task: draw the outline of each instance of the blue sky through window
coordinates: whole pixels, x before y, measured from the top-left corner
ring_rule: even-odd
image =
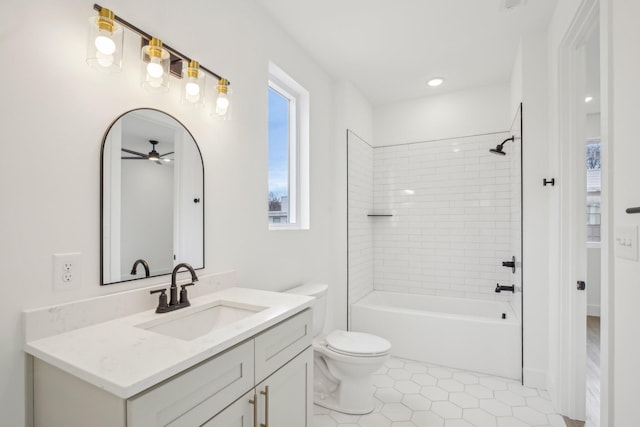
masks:
[[[277,197],[288,196],[289,178],[289,100],[271,88],[269,88],[268,97],[268,131],[269,191],[270,193],[274,193]]]

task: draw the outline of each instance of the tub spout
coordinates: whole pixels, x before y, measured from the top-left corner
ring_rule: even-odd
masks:
[[[509,291],[513,293],[515,292],[515,285],[506,286],[502,285],[496,284],[495,292],[498,293],[499,293],[503,291]]]

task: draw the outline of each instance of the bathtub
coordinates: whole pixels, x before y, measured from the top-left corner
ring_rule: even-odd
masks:
[[[373,291],[351,306],[351,330],[370,333],[383,337],[391,342],[393,356],[482,373],[516,379],[521,378],[521,332],[520,321],[509,304],[505,302]]]

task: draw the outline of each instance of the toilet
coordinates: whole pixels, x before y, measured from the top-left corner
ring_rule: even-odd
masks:
[[[366,414],[374,410],[373,389],[371,381],[372,374],[378,370],[389,356],[391,345],[387,340],[371,334],[339,330],[322,335],[326,311],[326,304],[328,284],[304,284],[286,292],[316,297],[313,309],[314,391],[314,403],[325,408],[348,414]]]

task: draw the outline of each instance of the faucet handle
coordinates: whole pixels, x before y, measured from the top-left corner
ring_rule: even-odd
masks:
[[[156,313],[162,313],[166,312],[169,307],[167,303],[166,287],[162,289],[159,289],[151,291],[150,290],[150,294],[160,293],[158,306],[156,309]]]
[[[188,301],[188,296],[186,288],[188,286],[193,286],[196,284],[192,283],[181,285],[180,286],[181,288],[180,293],[180,297],[179,304],[185,306],[189,306],[190,304],[189,299]]]

